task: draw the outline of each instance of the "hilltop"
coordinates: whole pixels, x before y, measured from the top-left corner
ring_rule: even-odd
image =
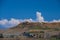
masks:
[[[13,27],[9,29],[20,29],[27,28],[32,29],[36,29],[47,28],[45,27],[50,28],[60,28],[60,22],[48,23],[40,22],[42,23],[36,22],[25,22],[21,23],[14,27]]]
[[[19,31],[17,32],[22,31],[25,30],[23,31],[34,30],[32,29],[37,30],[53,30],[51,31],[56,30],[58,30],[56,31],[60,30],[60,22],[48,23],[40,22],[42,23],[36,22],[23,22],[14,27],[10,28],[4,31],[8,32],[7,31],[9,32],[10,30],[10,32],[14,30],[15,31]],[[1,29],[0,32],[2,31]]]

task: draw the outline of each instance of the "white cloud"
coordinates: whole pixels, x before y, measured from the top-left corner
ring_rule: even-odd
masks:
[[[21,22],[19,21],[21,20],[12,18],[9,20],[6,19],[0,20],[0,25],[2,25],[4,27],[9,28],[17,25]]]
[[[50,22],[48,23],[56,22],[60,22],[60,19],[58,20],[46,21],[44,21],[44,18],[41,14],[41,12],[36,12],[37,20],[39,22]]]
[[[44,19],[42,15],[41,16],[41,12],[36,12],[37,20],[39,22],[44,22]]]
[[[12,18],[11,19],[9,22],[9,24],[15,24],[15,25],[20,23],[20,20]]]
[[[6,28],[14,27],[15,26],[21,23],[22,22],[29,21],[27,22],[32,22],[34,21],[30,18],[31,19],[27,19],[21,20],[23,19],[17,19],[11,18],[10,20],[6,19],[0,20],[0,25],[1,25]]]
[[[56,20],[50,21],[51,23],[54,22],[60,22],[60,18],[59,20]]]
[[[32,22],[34,21],[30,18],[31,19],[24,19],[24,22],[28,21],[26,22]]]
[[[44,18],[41,14],[41,12],[36,12],[37,20],[37,21],[30,18],[31,19],[22,19],[24,20],[20,19],[16,19],[12,18],[9,20],[6,19],[0,20],[0,25],[2,25],[4,27],[8,28],[13,27],[21,23],[22,22],[28,21],[29,22],[49,22],[47,21],[44,21]],[[60,19],[58,20],[49,21],[51,23],[54,22],[60,22]]]
[[[8,20],[6,19],[2,19],[4,20],[0,20],[0,25],[4,25],[8,23]]]

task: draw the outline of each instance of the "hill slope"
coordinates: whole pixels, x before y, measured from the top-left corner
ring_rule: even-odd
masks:
[[[37,23],[33,22],[29,23],[30,22],[25,22],[21,23],[18,25],[12,28],[9,29],[12,30],[23,30],[27,31],[33,29],[37,29],[41,30],[40,29],[44,30],[47,29],[45,30],[49,29],[47,30],[51,29],[54,30],[52,29],[56,30],[54,29],[59,30],[60,30],[60,22],[52,23],[41,23],[35,22]]]

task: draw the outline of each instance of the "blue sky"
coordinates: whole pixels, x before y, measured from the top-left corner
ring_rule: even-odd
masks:
[[[38,11],[42,13],[42,15],[45,19],[45,20],[49,21],[55,19],[60,19],[60,0],[0,0],[0,19],[5,19],[16,18],[21,19],[30,18],[35,19],[36,17],[36,11]]]
[[[0,20],[3,19],[8,19],[8,20],[12,18],[21,19],[23,19],[28,18],[26,19],[31,18],[34,20],[36,19],[36,12],[38,11],[42,13],[42,17],[43,16],[45,21],[50,21],[54,19],[58,20],[59,18],[60,20],[60,0],[0,0]]]

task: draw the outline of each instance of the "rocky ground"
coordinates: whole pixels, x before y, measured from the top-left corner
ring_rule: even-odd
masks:
[[[32,22],[33,23],[26,22],[22,22],[24,23],[21,23],[18,25],[12,28],[10,28],[6,30],[0,30],[0,34],[12,34],[17,33],[17,32],[21,34],[25,32],[33,32],[34,34],[38,33],[39,36],[39,33],[41,30],[48,33],[52,35],[56,35],[60,33],[60,23],[59,22],[57,23],[45,23],[41,22],[43,23],[40,23],[36,22],[38,23]],[[60,39],[53,38],[49,37],[51,38],[38,38],[30,37],[32,38],[24,36],[20,36],[16,38],[0,38],[0,40],[60,40]],[[48,36],[47,35],[47,37],[48,37]]]

